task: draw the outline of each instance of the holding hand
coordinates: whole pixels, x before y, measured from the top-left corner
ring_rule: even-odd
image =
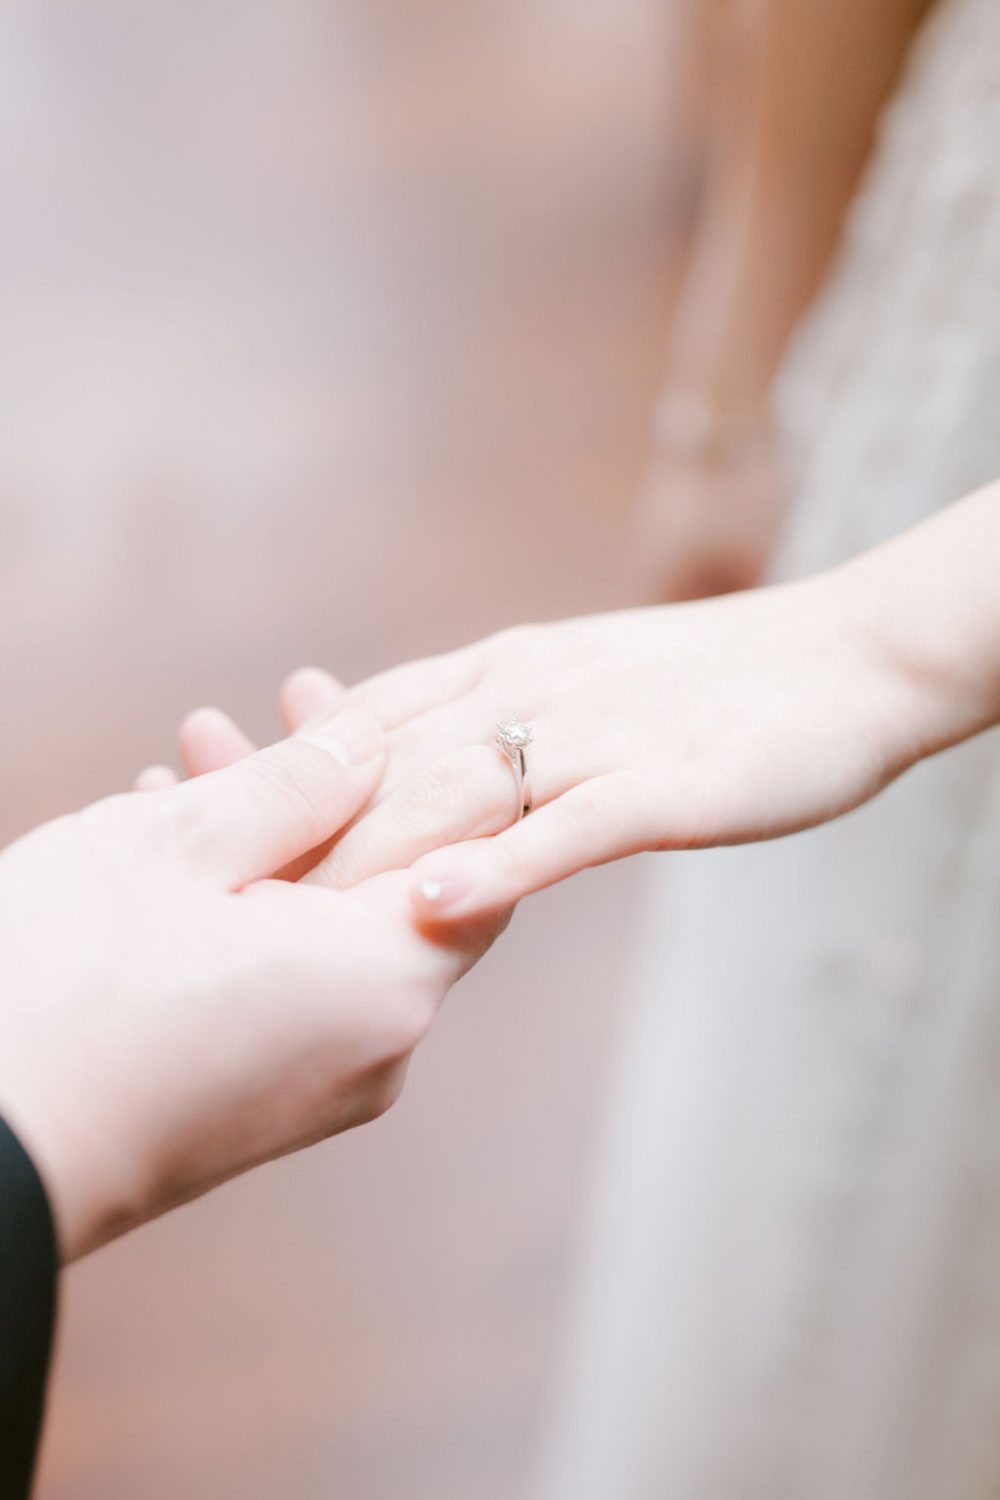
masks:
[[[394,1101],[408,1061],[448,988],[487,946],[497,924],[465,929],[455,943],[432,941],[412,923],[406,875],[391,872],[338,894],[306,880],[294,885],[265,878],[334,834],[369,800],[385,766],[382,732],[371,717],[351,711],[226,769],[179,787],[113,798],[36,830],[0,854],[0,917],[6,937],[0,955],[0,1108],[33,1156],[49,1189],[64,1260],[73,1259],[121,1232],[251,1166],[370,1119]]]
[[[310,880],[344,890],[393,865],[412,865],[415,906],[426,921],[452,921],[511,906],[522,896],[594,864],[648,849],[685,848],[773,837],[834,816],[873,794],[912,759],[907,684],[894,677],[850,612],[851,581],[834,575],[802,584],[701,603],[624,612],[506,631],[461,651],[399,667],[348,690],[314,668],[293,675],[281,693],[286,724],[334,702],[365,708],[387,727],[387,772],[366,811],[328,846],[309,857]],[[181,743],[186,769],[195,776],[252,750],[241,730],[216,710],[200,710],[182,726]],[[534,812],[519,822],[517,789],[510,765],[493,743],[497,722],[514,715],[531,723],[534,739],[526,754]]]
[[[1000,594],[996,586],[1000,539],[999,485],[980,491],[936,518],[844,566],[794,584],[713,600],[516,628],[454,653],[393,669],[348,691],[313,669],[289,679],[282,698],[289,723],[326,700],[371,712],[388,730],[388,768],[370,807],[319,858],[309,879],[345,889],[394,863],[413,864],[413,899],[424,921],[459,922],[511,907],[523,896],[583,868],[643,850],[692,848],[776,837],[826,821],[865,801],[917,760],[986,728],[1000,718]],[[233,724],[214,711],[191,719],[182,738],[192,773],[246,750],[248,744]],[[534,739],[526,756],[535,811],[522,822],[512,768],[491,742],[496,723],[516,717],[532,723]]]

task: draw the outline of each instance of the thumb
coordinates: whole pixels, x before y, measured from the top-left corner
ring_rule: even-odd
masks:
[[[384,770],[385,752],[382,728],[370,714],[350,712],[311,724],[299,734],[249,756],[235,764],[187,782],[168,793],[183,828],[185,849],[203,869],[207,867],[234,890],[270,874],[332,837],[362,809],[374,791]]]

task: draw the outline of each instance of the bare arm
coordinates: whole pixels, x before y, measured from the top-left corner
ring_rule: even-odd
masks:
[[[691,44],[711,93],[704,194],[674,317],[654,426],[655,445],[639,508],[640,569],[653,598],[689,598],[746,586],[760,579],[782,519],[786,489],[778,447],[769,418],[769,389],[794,328],[821,286],[872,142],[878,116],[898,77],[909,41],[928,0],[718,0],[710,8],[704,1],[695,8]]]
[[[869,154],[878,115],[895,84],[916,25],[928,6],[927,0],[732,0],[716,9],[729,39],[720,52],[719,100],[704,204],[679,305],[668,362],[669,380],[707,386],[721,398],[750,401],[764,397],[793,328],[817,290],[840,234],[844,217]]]

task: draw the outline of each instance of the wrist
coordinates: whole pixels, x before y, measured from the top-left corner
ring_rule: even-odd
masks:
[[[996,587],[996,561],[1000,553],[1000,484],[975,494],[901,536],[862,555],[828,575],[841,595],[847,627],[874,671],[895,721],[889,736],[901,769],[1000,723],[1000,594]]]
[[[767,401],[754,396],[741,396],[721,390],[707,383],[670,381],[662,388],[653,408],[651,430],[655,446],[665,454],[684,460],[721,464],[738,463],[756,459],[771,450],[775,438],[772,417]]]
[[[0,1112],[16,1133],[33,1162],[46,1191],[55,1228],[60,1264],[69,1264],[142,1222],[144,1204],[148,1198],[143,1171],[128,1139],[105,1130],[71,1089],[33,1089],[25,1071],[21,1071],[15,1082],[0,1083]]]

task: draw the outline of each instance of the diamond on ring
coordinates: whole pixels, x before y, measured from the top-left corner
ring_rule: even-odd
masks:
[[[534,736],[533,728],[530,724],[514,719],[498,723],[497,744],[509,755],[515,755],[527,748],[533,742]]]

